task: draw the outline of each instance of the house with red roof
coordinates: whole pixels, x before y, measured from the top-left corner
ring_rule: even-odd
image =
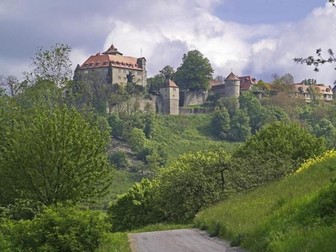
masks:
[[[115,48],[113,43],[109,49],[102,53],[98,53],[89,57],[82,65],[77,67],[76,71],[78,71],[83,76],[90,76],[96,75],[100,77],[107,84],[113,84],[126,85],[127,82],[131,81],[136,84],[144,87],[147,86],[147,78],[146,63],[146,59],[143,57],[138,58],[129,56],[125,56]]]

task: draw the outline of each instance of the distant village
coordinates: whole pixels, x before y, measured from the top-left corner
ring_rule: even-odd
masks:
[[[256,79],[248,75],[244,76],[237,76],[231,71],[224,80],[211,80],[209,84],[209,91],[195,91],[185,90],[181,91],[176,83],[171,80],[166,80],[163,84],[156,96],[149,100],[144,100],[140,102],[140,109],[150,106],[158,113],[163,114],[170,114],[172,115],[197,113],[193,106],[201,105],[205,103],[209,95],[216,95],[220,97],[234,97],[238,98],[243,92],[253,92],[256,96],[261,97],[263,92],[253,87],[257,84]],[[124,56],[113,44],[109,49],[102,53],[98,53],[89,57],[82,65],[78,65],[75,71],[83,77],[95,75],[106,84],[113,84],[126,85],[126,83],[131,81],[141,86],[145,89],[148,89],[147,80],[146,59],[143,57],[138,58],[130,56]],[[336,87],[332,88],[323,84],[317,84],[315,83],[308,85],[304,83],[294,83],[293,86],[292,96],[302,99],[309,103],[312,98],[311,91],[312,87],[318,94],[320,99],[327,101],[332,101],[334,93],[336,95]],[[116,109],[111,106],[107,105],[107,112],[111,112]]]

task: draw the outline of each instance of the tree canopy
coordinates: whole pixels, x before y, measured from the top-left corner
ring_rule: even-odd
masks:
[[[59,88],[65,85],[67,81],[71,79],[72,75],[70,56],[71,49],[68,45],[64,44],[56,44],[48,50],[43,49],[42,47],[38,49],[32,63],[33,69],[31,72],[24,72],[26,78],[31,84],[41,80],[46,80],[53,81]]]
[[[197,50],[193,50],[183,55],[182,63],[180,67],[178,67],[175,75],[175,79],[180,89],[185,90],[197,91],[202,90],[204,91],[209,89],[209,82],[212,78],[212,75],[214,71],[211,65],[209,60],[205,57],[204,57],[202,53]]]
[[[2,179],[0,183],[0,202],[7,205],[14,199],[20,198],[27,199],[49,205],[70,200],[74,202],[86,200],[99,195],[103,193],[109,183],[109,168],[106,153],[106,149],[109,138],[109,131],[103,129],[99,120],[91,116],[84,117],[76,111],[63,106],[57,106],[53,108],[40,107],[17,112],[17,116],[6,119],[12,121],[3,130],[3,136],[0,143],[1,152],[0,157],[0,172]]]

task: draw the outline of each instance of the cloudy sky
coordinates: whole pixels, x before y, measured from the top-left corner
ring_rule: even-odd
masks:
[[[217,75],[227,76],[231,70],[238,75],[251,75],[256,78],[271,82],[273,73],[280,75],[291,73],[297,82],[307,78],[313,78],[322,83],[332,85],[336,78],[335,65],[326,65],[321,68],[319,73],[314,73],[313,68],[294,63],[292,59],[296,57],[313,55],[317,48],[327,49],[332,48],[336,49],[336,9],[327,4],[327,0],[154,0],[79,0],[28,0],[0,0],[0,75],[15,75],[22,78],[22,71],[28,71],[32,60],[38,47],[49,48],[56,43],[66,43],[72,47],[71,59],[73,66],[81,64],[91,55],[106,50],[112,43],[125,55],[138,57],[143,56],[147,59],[148,76],[152,76],[166,65],[172,65],[176,69],[181,63],[183,54],[191,50],[196,49],[209,59]]]

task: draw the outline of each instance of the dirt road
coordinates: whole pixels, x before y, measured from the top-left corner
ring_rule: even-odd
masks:
[[[216,238],[212,238],[208,236],[205,232],[194,229],[181,229],[179,230],[175,230],[163,231],[129,234],[129,238],[131,243],[132,252],[243,252],[244,250],[237,248],[232,248],[225,242]]]

